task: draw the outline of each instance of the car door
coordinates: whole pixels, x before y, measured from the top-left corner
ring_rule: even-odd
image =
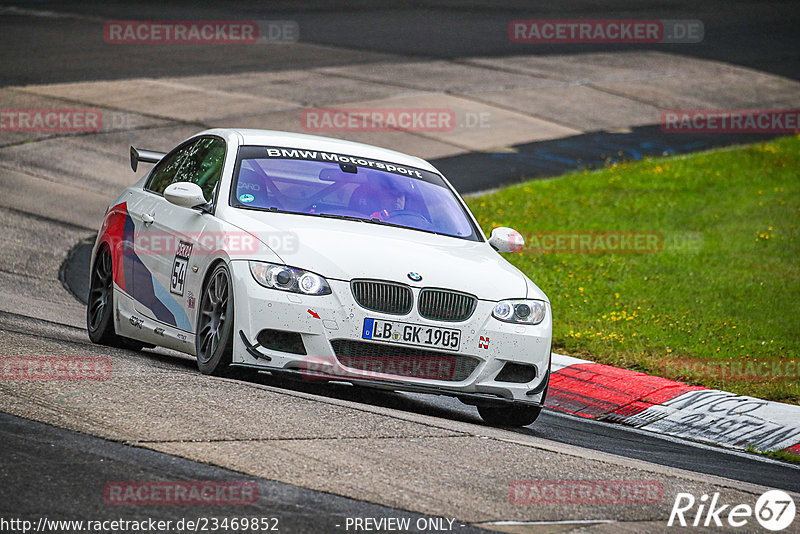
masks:
[[[151,194],[141,203],[143,212],[150,222],[142,227],[141,241],[147,244],[149,252],[146,263],[151,277],[151,286],[147,288],[148,300],[138,300],[139,311],[149,317],[188,332],[193,332],[195,323],[194,317],[207,254],[206,246],[208,242],[206,229],[211,215],[200,210],[182,207],[172,204],[163,197],[163,192],[169,184],[180,182],[191,182],[200,186],[206,199],[213,203],[224,160],[225,144],[221,138],[210,136],[196,139],[182,147],[174,164],[164,169],[164,174],[157,174],[148,189]]]
[[[137,201],[128,205],[128,215],[129,219],[126,223],[126,242],[134,244],[126,249],[124,258],[126,289],[134,299],[136,309],[138,313],[169,323],[168,318],[175,322],[171,312],[162,303],[160,297],[164,297],[153,276],[158,261],[157,248],[151,241],[157,234],[153,228],[155,204],[156,199],[161,198],[164,189],[172,182],[186,155],[186,148],[192,143],[184,143],[169,153],[153,168]]]

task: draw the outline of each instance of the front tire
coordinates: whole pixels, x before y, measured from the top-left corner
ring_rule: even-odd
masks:
[[[111,255],[107,247],[103,246],[96,255],[90,278],[90,288],[87,306],[87,329],[90,340],[94,343],[109,346],[128,349],[137,351],[143,348],[146,344],[117,335],[113,320],[114,309],[113,266]]]
[[[198,367],[201,372],[205,374],[221,376],[227,374],[232,359],[233,345],[233,322],[234,314],[233,291],[230,273],[225,264],[219,264],[213,271],[204,288],[201,299],[197,325],[196,348]]]
[[[527,426],[535,422],[541,412],[541,406],[513,405],[502,406],[478,405],[478,411],[484,422],[491,426],[506,427],[522,427]]]

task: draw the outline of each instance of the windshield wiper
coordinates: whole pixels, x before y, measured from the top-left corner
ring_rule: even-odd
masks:
[[[296,212],[291,211],[278,208],[274,206],[271,206],[267,208],[255,206],[248,206],[246,205],[241,207],[259,210],[260,211],[266,211],[272,213],[282,213],[291,214]]]
[[[411,227],[394,223],[377,218],[372,218],[370,219],[366,219],[365,222],[366,222],[383,225],[402,228],[414,228],[412,227]]]
[[[444,234],[436,231],[419,228],[412,226],[403,225],[382,220],[378,218],[372,218],[370,219],[362,219],[364,222],[394,227],[424,232],[429,233],[436,235],[443,235],[448,236],[448,234]]]
[[[331,218],[347,220],[362,222],[369,222],[368,220],[361,218],[353,216],[344,215],[336,214],[320,213],[310,215],[315,215],[319,217]]]
[[[384,225],[401,228],[410,228],[407,226],[401,225],[382,220],[378,218],[360,218],[360,217],[337,214],[318,213],[320,214],[314,214],[321,217],[334,218],[348,220]]]

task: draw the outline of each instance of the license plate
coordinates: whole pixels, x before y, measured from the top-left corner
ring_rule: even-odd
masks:
[[[436,348],[454,351],[459,351],[461,330],[427,326],[369,318],[365,318],[362,333],[362,339],[382,341],[401,344]]]

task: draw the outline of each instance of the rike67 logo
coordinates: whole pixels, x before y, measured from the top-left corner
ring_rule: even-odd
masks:
[[[724,504],[720,502],[720,495],[717,491],[710,497],[706,493],[697,500],[691,493],[677,493],[667,525],[685,527],[717,527],[734,528],[743,527],[749,524],[753,518],[765,529],[771,531],[782,531],[791,525],[795,519],[796,509],[795,503],[791,496],[780,490],[770,490],[761,495],[757,500],[754,507],[748,504]]]

